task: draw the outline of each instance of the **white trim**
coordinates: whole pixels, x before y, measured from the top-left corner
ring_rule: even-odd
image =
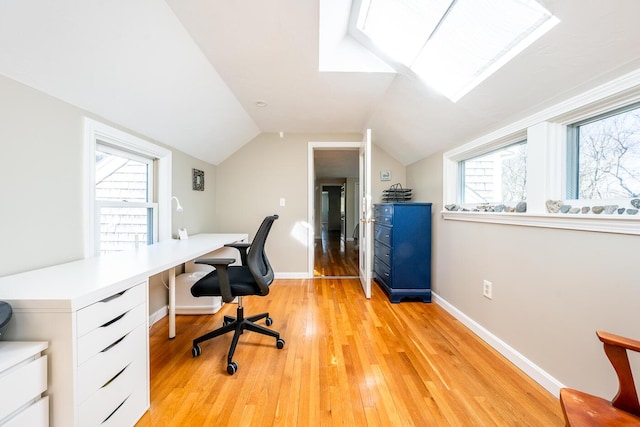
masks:
[[[511,225],[588,231],[635,235],[640,235],[640,218],[626,214],[619,215],[617,212],[609,215],[603,213],[598,215],[592,214],[542,214],[520,213],[474,212],[450,211],[441,211],[443,219],[473,222],[478,222]]]
[[[307,193],[308,197],[307,212],[307,241],[308,271],[304,278],[314,278],[314,253],[315,231],[315,182],[314,151],[317,150],[360,149],[362,142],[320,142],[308,141],[308,186]]]
[[[85,174],[84,187],[84,209],[83,222],[85,232],[84,239],[84,258],[96,256],[96,212],[94,200],[95,196],[95,153],[96,143],[109,145],[156,159],[157,169],[158,237],[158,241],[166,240],[171,238],[171,230],[172,152],[155,144],[89,118],[84,118],[84,148],[85,152],[84,161]]]
[[[313,276],[309,277],[309,273],[307,272],[275,272],[274,274],[274,278],[277,279],[304,279],[313,278]]]
[[[516,350],[469,317],[437,294],[432,292],[433,302],[439,305],[468,328],[476,335],[501,354],[554,396],[558,397],[560,390],[564,385],[548,373],[528,359]]]
[[[162,307],[150,315],[148,325],[149,325],[149,329],[156,323],[160,320],[168,315],[168,306],[162,306]]]

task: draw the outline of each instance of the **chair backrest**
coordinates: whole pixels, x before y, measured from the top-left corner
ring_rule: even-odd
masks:
[[[265,249],[265,243],[274,221],[278,219],[279,215],[272,215],[265,218],[259,228],[249,248],[247,256],[247,265],[262,292],[262,295],[267,295],[269,291],[269,286],[273,281],[274,277],[274,273],[266,254]]]
[[[640,405],[627,352],[627,350],[640,352],[640,343],[639,341],[602,331],[597,331],[597,336],[603,344],[605,353],[610,361],[618,377],[619,387],[619,391],[612,401],[612,406],[628,412],[636,416],[640,416]]]

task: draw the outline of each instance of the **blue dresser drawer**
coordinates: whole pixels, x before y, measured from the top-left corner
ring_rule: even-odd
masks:
[[[375,280],[388,295],[391,302],[397,303],[406,298],[418,298],[425,302],[431,302],[430,278],[431,274],[431,203],[396,202],[379,204],[374,205],[374,213],[375,217],[373,250],[374,254],[373,276]]]
[[[383,243],[388,246],[391,246],[391,243],[393,230],[391,227],[383,226],[375,223],[374,228],[374,242],[379,242]]]
[[[391,265],[392,253],[392,248],[383,244],[379,240],[374,240],[374,251],[375,257],[384,262],[387,266]]]

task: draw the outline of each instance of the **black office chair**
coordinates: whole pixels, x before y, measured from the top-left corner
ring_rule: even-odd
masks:
[[[234,334],[228,356],[227,372],[232,375],[238,370],[238,364],[232,360],[240,335],[246,330],[275,337],[277,349],[283,349],[285,342],[277,332],[256,324],[257,320],[264,319],[267,326],[271,325],[273,321],[267,312],[245,318],[243,313],[242,296],[257,295],[264,296],[269,293],[269,287],[274,278],[274,273],[265,252],[265,245],[267,237],[274,221],[278,219],[278,215],[272,215],[264,219],[251,244],[247,243],[236,243],[225,245],[239,250],[242,263],[241,267],[229,265],[236,261],[232,258],[222,258],[200,259],[194,262],[214,266],[216,269],[199,280],[192,286],[191,292],[194,297],[209,296],[221,296],[224,302],[228,303],[238,297],[237,317],[224,316],[223,326],[193,340],[192,356],[197,358],[201,353],[200,343],[234,330]]]

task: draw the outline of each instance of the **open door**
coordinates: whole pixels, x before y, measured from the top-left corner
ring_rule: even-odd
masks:
[[[359,274],[361,282],[366,298],[371,298],[372,262],[372,243],[373,239],[372,214],[371,179],[371,130],[367,129],[365,138],[360,148],[359,187],[360,212],[359,217],[360,226],[359,229]]]

